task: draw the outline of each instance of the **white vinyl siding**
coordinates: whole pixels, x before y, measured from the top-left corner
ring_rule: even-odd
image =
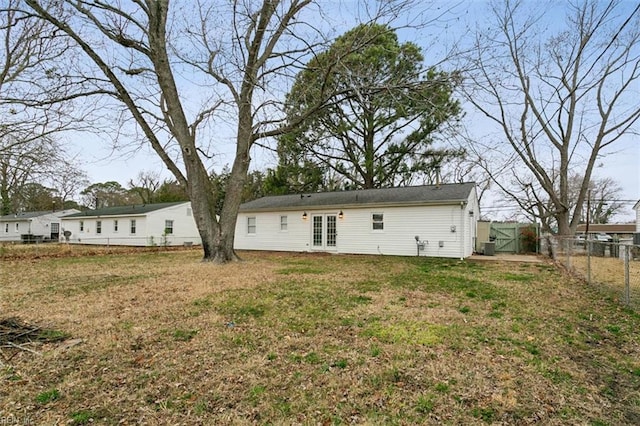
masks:
[[[119,214],[109,215],[107,211],[99,217],[102,222],[101,235],[90,235],[87,228],[84,233],[78,231],[81,222],[94,223],[99,218],[87,216],[75,218],[62,218],[62,228],[72,230],[69,243],[80,244],[143,246],[158,245],[176,246],[201,244],[201,239],[193,217],[189,215],[189,201],[171,206],[147,212],[137,212],[133,214]]]
[[[306,209],[309,218],[319,215],[336,215],[342,210],[345,216],[336,223],[337,228],[335,246],[329,251],[340,253],[417,256],[415,235],[425,242],[425,249],[420,252],[420,256],[463,258],[471,255],[475,233],[475,224],[479,214],[474,191],[469,197],[467,204],[430,205],[424,206],[392,206],[379,210],[368,208],[348,208],[342,207],[336,211],[314,210]],[[288,233],[281,233],[280,228],[281,212],[240,213],[236,231],[235,248],[241,250],[271,250],[296,252],[317,250],[314,246],[313,220],[303,220],[304,210],[299,211],[287,211],[288,220]],[[249,237],[245,228],[248,217],[256,218],[260,225],[260,233]],[[374,230],[374,223],[378,223],[383,228]],[[452,226],[456,226],[456,231],[452,233]],[[474,211],[474,216],[470,215],[468,211]],[[382,216],[373,218],[375,213]]]

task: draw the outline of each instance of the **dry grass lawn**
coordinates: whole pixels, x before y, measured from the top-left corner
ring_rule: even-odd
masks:
[[[82,256],[26,255],[1,259],[0,319],[12,317],[48,329],[48,334],[65,340],[20,343],[21,348],[1,346],[0,423],[12,419],[38,425],[68,424],[183,425],[240,424],[478,424],[613,425],[640,424],[640,316],[548,264],[476,263],[440,259],[264,253],[243,253],[244,262],[222,266],[200,263],[201,252],[196,250],[92,253]]]
[[[592,272],[590,277],[592,284],[599,285],[609,290],[616,297],[621,300],[624,300],[626,282],[625,281],[625,267],[623,259],[612,257],[603,257],[591,256],[589,261],[586,255],[577,255],[571,257],[571,269],[587,280],[588,274],[588,268]],[[636,310],[640,310],[640,260],[631,260],[629,263],[629,302]],[[562,260],[566,263],[566,258]]]

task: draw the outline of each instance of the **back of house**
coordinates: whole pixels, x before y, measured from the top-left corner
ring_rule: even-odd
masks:
[[[480,215],[475,183],[461,183],[423,186],[298,194],[264,197],[241,205],[235,232],[235,248],[242,250],[273,250],[280,251],[370,254],[464,258],[472,255],[476,237],[476,223]]]

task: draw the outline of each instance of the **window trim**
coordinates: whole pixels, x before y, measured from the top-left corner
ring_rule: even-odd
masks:
[[[165,219],[164,235],[173,235],[174,229],[174,220],[170,219],[167,219],[166,221]]]
[[[85,221],[81,220],[79,222],[79,228],[80,232],[84,232],[84,222]]]
[[[129,230],[131,235],[136,235],[137,231],[137,223],[136,219],[130,219],[130,225]]]
[[[378,212],[372,212],[371,215],[371,231],[374,232],[380,233],[384,232],[384,213],[382,212],[376,211]],[[380,216],[380,219],[376,220],[376,216]],[[376,228],[376,224],[381,226],[380,228]]]
[[[249,216],[247,217],[246,226],[247,224],[246,229],[247,235],[256,235],[257,231],[257,220],[256,216]],[[251,221],[252,222],[254,223],[252,225]]]
[[[113,232],[115,233],[119,232],[118,231],[119,224],[117,219],[114,219],[113,224]]]
[[[280,231],[283,232],[287,232],[288,230],[288,216],[286,215],[280,215]],[[284,218],[284,222],[283,220]]]
[[[96,234],[102,234],[102,220],[97,220],[96,223]]]

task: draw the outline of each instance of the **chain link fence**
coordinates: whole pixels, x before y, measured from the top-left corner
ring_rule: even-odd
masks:
[[[625,305],[635,310],[640,310],[640,246],[634,245],[632,239],[610,242],[548,236],[542,240],[547,242],[545,250],[549,252],[556,261],[560,263],[568,270],[584,279],[588,283],[614,295]]]
[[[98,237],[73,240],[69,242],[59,242],[39,240],[24,242],[0,242],[0,261],[10,259],[49,257],[80,256],[91,254],[108,254],[121,252],[126,253],[134,251],[158,251],[197,247],[201,246],[200,237],[193,237],[180,237],[176,238],[170,237],[147,238],[141,237],[102,238]]]

